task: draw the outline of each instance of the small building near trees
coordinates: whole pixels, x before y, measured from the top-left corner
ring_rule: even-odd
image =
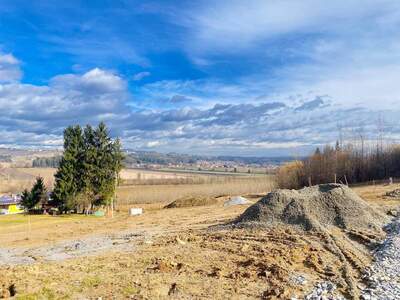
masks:
[[[0,215],[3,214],[12,214],[23,213],[24,211],[23,207],[21,205],[21,197],[18,195],[3,195],[1,196],[0,197]]]

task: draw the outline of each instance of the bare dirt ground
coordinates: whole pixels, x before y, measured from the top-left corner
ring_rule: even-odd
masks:
[[[0,266],[0,295],[8,296],[13,295],[20,299],[84,299],[101,297],[105,299],[168,299],[289,299],[296,296],[300,299],[311,291],[317,282],[329,281],[334,283],[345,297],[350,298],[354,287],[349,284],[349,275],[362,285],[361,275],[365,267],[371,263],[368,244],[360,235],[354,235],[354,243],[336,243],[342,250],[343,256],[339,256],[336,250],[332,248],[332,240],[320,233],[299,231],[287,226],[260,229],[252,228],[243,229],[220,226],[233,220],[246,209],[249,205],[223,207],[226,197],[220,197],[213,205],[188,208],[161,209],[167,202],[138,205],[146,210],[143,216],[128,217],[125,209],[121,210],[114,219],[79,216],[8,216],[0,217],[0,247],[27,256],[35,254],[29,263],[12,263]],[[384,193],[400,186],[359,187],[354,190],[369,203],[385,213],[399,206],[400,200],[384,199]],[[91,256],[84,251],[93,238],[103,249],[90,248]],[[48,257],[49,248],[68,256]],[[354,250],[356,242],[360,249]],[[247,197],[252,201],[260,199]]]

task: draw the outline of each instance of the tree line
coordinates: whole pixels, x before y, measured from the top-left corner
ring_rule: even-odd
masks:
[[[313,154],[304,160],[291,162],[282,166],[277,173],[277,179],[279,187],[284,188],[299,188],[310,185],[336,182],[338,183],[351,184],[376,180],[387,179],[391,177],[400,177],[400,146],[396,145],[384,146],[381,142],[367,147],[364,142],[360,145],[354,145],[350,143],[343,145],[337,142],[335,147],[327,145],[323,149],[317,148]]]
[[[62,157],[60,156],[55,156],[53,157],[39,157],[35,158],[32,162],[32,167],[37,168],[58,168]]]

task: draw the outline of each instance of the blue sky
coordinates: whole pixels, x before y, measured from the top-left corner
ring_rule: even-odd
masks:
[[[0,145],[26,147],[61,147],[63,128],[71,124],[94,124],[103,120],[108,124],[113,135],[121,136],[125,147],[166,152],[171,151],[200,154],[249,155],[301,155],[318,145],[334,142],[340,135],[349,140],[362,136],[372,141],[382,130],[390,142],[396,142],[400,136],[400,125],[397,120],[400,112],[400,31],[400,3],[395,0],[350,0],[324,1],[320,0],[178,1],[130,1],[126,0],[68,1],[5,1],[0,3]]]

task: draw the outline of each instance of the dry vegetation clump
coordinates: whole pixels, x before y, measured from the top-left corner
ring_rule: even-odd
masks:
[[[282,188],[286,188],[293,189],[301,188],[304,184],[304,165],[302,161],[292,161],[294,162],[289,162],[280,167],[276,175],[276,181],[278,186]]]
[[[212,205],[216,203],[216,199],[211,197],[203,196],[188,196],[176,200],[165,206],[164,208],[179,208],[188,207],[203,206]]]
[[[347,186],[338,184],[326,184],[322,185],[304,188],[300,190],[277,190],[270,193],[248,209],[238,218],[237,222],[241,223],[252,222],[259,222],[267,225],[279,223],[294,225],[306,230],[318,230],[332,226],[338,227],[342,229],[374,230],[379,231],[386,219],[386,217],[371,207]]]

